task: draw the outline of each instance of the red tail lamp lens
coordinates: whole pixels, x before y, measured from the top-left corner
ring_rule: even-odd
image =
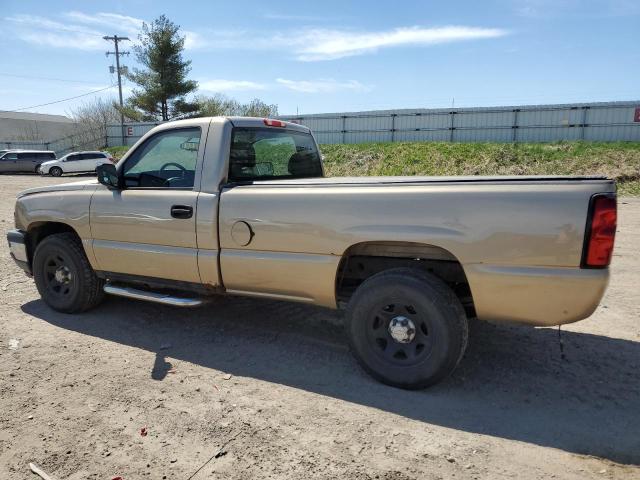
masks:
[[[611,260],[614,244],[617,220],[616,198],[609,196],[598,196],[593,198],[592,211],[592,216],[590,228],[587,233],[589,235],[588,240],[585,264],[589,267],[605,267],[609,265]]]
[[[286,126],[285,122],[277,120],[271,119],[264,119],[263,121],[266,126],[277,127],[284,127]]]

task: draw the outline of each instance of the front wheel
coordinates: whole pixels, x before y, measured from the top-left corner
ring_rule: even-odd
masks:
[[[33,262],[33,274],[37,289],[45,303],[55,310],[66,313],[75,313],[87,310],[99,304],[104,298],[103,286],[105,282],[98,278],[90,265],[83,248],[77,236],[72,233],[62,233],[48,236],[39,243],[35,251]]]
[[[406,389],[418,389],[433,385],[451,374],[461,359],[466,348],[468,336],[467,318],[460,302],[451,289],[438,278],[423,271],[406,268],[398,268],[381,272],[369,278],[359,286],[350,301],[347,310],[347,328],[352,352],[362,367],[377,380],[389,385]]]
[[[59,167],[53,167],[49,170],[49,174],[55,177],[59,177],[61,176],[63,172],[61,168]]]

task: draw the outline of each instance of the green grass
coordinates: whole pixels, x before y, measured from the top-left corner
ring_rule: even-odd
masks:
[[[116,160],[118,160],[128,151],[130,147],[128,146],[116,146],[114,147],[107,147],[105,150],[109,152]]]
[[[640,195],[640,142],[603,143],[571,142],[544,144],[455,143],[433,142],[397,142],[384,143],[322,145],[321,149],[325,159],[325,167],[327,176],[415,175],[603,175],[616,179],[620,195]]]
[[[325,169],[328,176],[416,175],[604,175],[617,180],[619,193],[623,195],[640,196],[640,142],[599,143],[581,142],[566,142],[546,144],[452,143],[434,142],[396,142],[384,143],[322,145],[321,150],[325,158]],[[115,158],[120,158],[129,147],[110,147],[109,150]]]

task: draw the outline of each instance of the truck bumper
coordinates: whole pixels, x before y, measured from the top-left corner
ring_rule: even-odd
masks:
[[[526,324],[537,326],[554,326],[570,323],[587,318],[594,312],[603,296],[608,285],[609,269],[556,268],[552,267],[518,267],[475,264],[465,266],[465,270],[471,289],[477,316],[481,320]]]
[[[9,246],[11,256],[18,266],[24,270],[28,275],[32,276],[32,271],[27,252],[27,248],[26,233],[19,230],[12,230],[7,233],[7,239]]]

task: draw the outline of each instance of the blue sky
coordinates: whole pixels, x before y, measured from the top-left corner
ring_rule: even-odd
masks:
[[[113,2],[0,0],[2,21],[0,92],[0,110],[12,110],[70,97],[105,88],[116,81],[107,69],[114,61],[103,53],[113,47],[102,39],[102,35],[123,34],[135,39],[140,23],[164,14],[181,26],[186,39],[185,57],[192,60],[191,77],[200,83],[200,94],[223,93],[242,101],[256,97],[279,106],[280,114],[311,113],[397,108],[504,105],[640,99],[640,0],[589,0],[397,1],[391,2],[355,1],[223,1],[189,2],[137,0]],[[63,114],[91,96],[25,111]],[[116,98],[115,88],[96,94]],[[123,63],[136,65],[132,55]],[[132,87],[126,83],[125,95]]]

